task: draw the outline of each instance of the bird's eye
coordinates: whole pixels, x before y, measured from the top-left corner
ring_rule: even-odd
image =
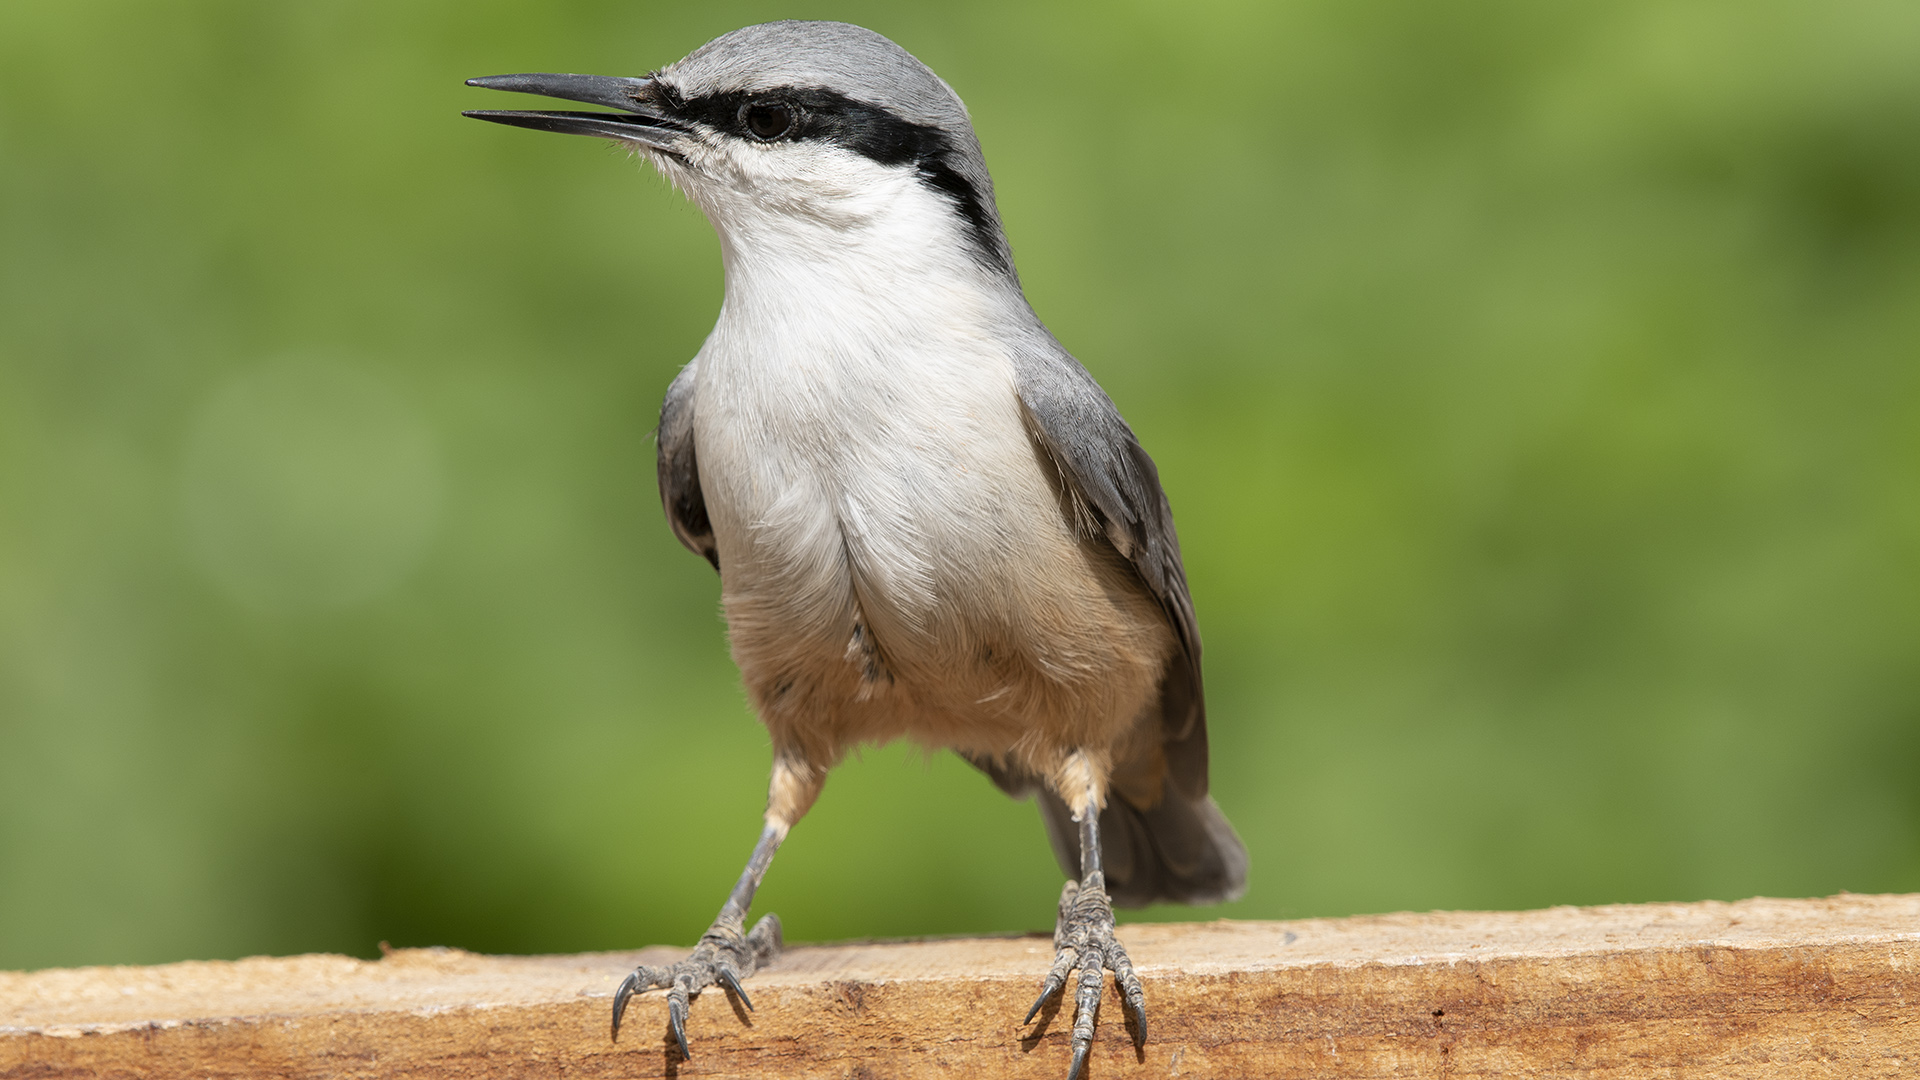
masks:
[[[790,109],[782,105],[752,105],[744,110],[743,119],[749,131],[756,137],[763,140],[772,140],[785,134],[792,126],[792,114]]]

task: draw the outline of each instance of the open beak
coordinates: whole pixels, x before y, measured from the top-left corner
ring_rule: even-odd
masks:
[[[538,95],[611,107],[621,112],[530,111],[482,110],[463,111],[464,116],[530,129],[612,138],[672,154],[671,141],[688,130],[667,117],[653,102],[652,83],[650,79],[567,74],[515,74],[468,79],[467,86]]]

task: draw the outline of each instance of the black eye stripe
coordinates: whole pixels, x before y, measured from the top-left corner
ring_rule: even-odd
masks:
[[[1002,270],[1011,269],[988,196],[955,167],[960,157],[949,135],[938,127],[913,123],[885,109],[822,88],[790,88],[751,92],[725,92],[685,100],[663,83],[662,104],[671,116],[756,142],[818,140],[856,152],[884,166],[914,165],[921,181],[952,200],[966,221],[969,236],[982,260]],[[753,130],[750,116],[763,109],[785,110],[789,123],[770,136]]]

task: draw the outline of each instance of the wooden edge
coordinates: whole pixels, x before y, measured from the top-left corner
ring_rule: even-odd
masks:
[[[1920,1075],[1920,896],[1839,896],[1823,899],[1608,906],[1511,913],[1433,913],[1290,921],[1123,925],[1120,934],[1146,986],[1151,1040],[1139,1048],[1110,987],[1086,1077],[1237,1076],[1562,1075],[1587,1077]],[[1065,1076],[1072,1015],[1050,1006],[1029,1027],[1019,1024],[1053,955],[1049,939],[1029,936],[798,946],[748,982],[757,1012],[716,989],[697,998],[687,1027],[695,1057],[683,1061],[668,1047],[659,992],[635,998],[618,1046],[608,1036],[611,993],[636,962],[667,963],[685,951],[667,948],[570,956],[494,957],[446,949],[399,950],[376,962],[326,955],[0,974],[0,1079],[88,1076],[872,1076]]]

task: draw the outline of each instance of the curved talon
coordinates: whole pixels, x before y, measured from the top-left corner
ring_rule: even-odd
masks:
[[[739,997],[742,1002],[749,1011],[755,1011],[754,1005],[733,969],[722,965],[717,970],[717,977],[721,984],[728,990]]]
[[[1132,987],[1122,986],[1122,1000],[1124,1006],[1135,1022],[1137,1033],[1134,1040],[1136,1048],[1144,1046],[1147,1039],[1147,1024],[1144,1009],[1144,993],[1136,982]]]
[[[611,1026],[611,1035],[613,1042],[617,1040],[623,1014],[631,998],[637,990],[640,972],[637,970],[628,974],[616,991],[614,999]]]
[[[1110,944],[1106,953],[1106,965],[1115,972],[1115,982],[1121,994],[1123,1006],[1134,1021],[1137,1029],[1135,1047],[1144,1046],[1147,1038],[1147,1026],[1144,1008],[1144,990],[1132,967],[1129,957],[1116,941]]]
[[[1074,1052],[1067,1080],[1078,1080],[1080,1074],[1089,1054],[1090,1043],[1081,1043],[1076,1041]]]
[[[1022,1023],[1030,1023],[1049,999],[1064,987],[1068,973],[1071,971],[1076,957],[1076,952],[1070,949],[1060,949],[1043,984],[1043,989],[1026,1016]]]
[[[1064,984],[1064,980],[1057,980],[1050,974],[1040,994],[1036,999],[1021,1024],[1030,1024],[1043,1006]]]
[[[691,1055],[684,1028],[684,1021],[687,1014],[687,1000],[686,993],[681,984],[677,983],[669,995],[669,1028],[678,1046],[682,1060],[690,1060]]]
[[[1113,979],[1119,986],[1119,1001],[1133,1020],[1135,1031],[1133,1042],[1136,1050],[1146,1044],[1146,992],[1140,988],[1139,976],[1135,976],[1131,968],[1124,974],[1116,974]]]

